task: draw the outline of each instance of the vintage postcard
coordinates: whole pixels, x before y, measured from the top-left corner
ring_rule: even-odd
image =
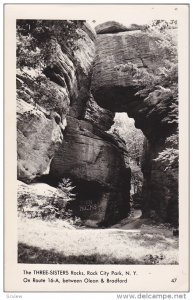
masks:
[[[189,64],[189,6],[177,4],[122,5],[16,4],[6,4],[4,8],[5,114],[5,210],[4,288],[6,292],[43,291],[67,292],[71,291],[118,292],[187,292],[189,288],[189,243],[188,148]]]

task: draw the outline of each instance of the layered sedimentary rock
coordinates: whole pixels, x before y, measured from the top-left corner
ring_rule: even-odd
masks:
[[[130,31],[139,30],[144,28],[144,26],[142,25],[132,24],[128,26],[124,26],[124,25],[118,22],[114,21],[109,21],[105,22],[96,26],[95,29],[97,34],[117,33],[121,32]]]
[[[128,30],[128,27],[125,26],[118,22],[114,21],[109,21],[104,23],[103,23],[96,26],[95,29],[97,34],[115,33],[119,32],[123,32]]]
[[[113,118],[114,120],[115,113],[112,112],[99,106],[94,99],[92,95],[90,95],[89,99],[86,104],[85,112],[84,116],[84,120],[88,121],[93,124],[94,124],[99,128],[104,131],[108,131],[110,129],[114,122]]]
[[[62,141],[63,137],[61,128],[63,123],[57,123],[58,114],[51,117],[48,114],[47,116],[41,108],[34,107],[34,106],[22,100],[18,100],[17,107],[17,157],[18,161],[17,166],[18,174],[18,178],[25,182],[29,182],[38,176],[49,173],[49,168],[51,160],[58,146]]]
[[[51,164],[50,173],[51,180],[57,180],[57,178],[70,177],[77,187],[77,198],[73,210],[84,219],[91,220],[98,224],[113,224],[121,218],[126,217],[129,211],[130,170],[129,168],[126,168],[122,150],[116,140],[110,135],[100,130],[97,126],[82,120],[78,120],[74,118],[68,117],[67,120],[68,125],[65,131],[62,145],[56,153],[54,158]]]
[[[128,116],[135,119],[136,127],[141,129],[148,138],[153,139],[155,136],[155,131],[158,138],[168,133],[172,126],[165,118],[168,114],[171,101],[171,93],[169,89],[164,90],[165,95],[158,90],[150,97],[146,100],[136,93],[143,88],[143,80],[137,81],[137,71],[143,70],[145,78],[145,70],[153,74],[164,65],[165,59],[171,59],[171,55],[167,53],[164,49],[160,47],[161,42],[160,38],[154,37],[145,32],[137,31],[123,32],[115,34],[108,34],[98,35],[96,43],[96,53],[95,62],[93,67],[92,84],[92,92],[95,99],[99,105],[114,112],[127,112]],[[150,82],[153,79],[149,78]]]
[[[154,91],[144,96],[140,91],[146,87],[147,73],[148,75],[148,84],[151,85],[151,80],[153,80],[168,61],[172,62],[173,58],[173,54],[164,44],[164,40],[162,36],[153,35],[148,32],[138,30],[121,32],[111,30],[110,25],[104,23],[98,29],[98,33],[96,43],[96,54],[93,69],[91,88],[95,101],[101,106],[114,112],[127,112],[128,116],[135,119],[135,125],[142,130],[147,139],[148,146],[144,148],[143,167],[144,180],[143,193],[143,215],[147,217],[154,214],[158,220],[177,224],[178,214],[178,167],[172,165],[168,162],[169,168],[163,165],[161,160],[158,160],[159,153],[168,149],[166,141],[169,136],[176,133],[177,129],[177,123],[174,119],[172,111],[173,96],[170,87],[169,78],[168,81],[168,88],[164,88],[157,86]],[[175,38],[171,34],[171,39]],[[176,148],[173,143],[172,147]]]
[[[127,112],[128,116],[134,118],[136,127],[142,130],[147,139],[145,147],[142,166],[144,175],[143,198],[143,215],[148,217],[154,213],[159,220],[177,224],[178,214],[178,166],[170,164],[168,168],[157,159],[160,152],[168,148],[167,137],[176,133],[177,125],[173,118],[171,105],[173,96],[168,84],[168,88],[158,87],[146,97],[140,92],[145,86],[145,81],[151,83],[157,71],[161,69],[167,60],[171,62],[173,57],[162,37],[153,35],[146,32],[141,27],[134,25],[129,28],[115,22],[110,22],[97,26],[97,36],[85,22],[57,21],[50,23],[46,21],[30,21],[23,29],[18,36],[18,61],[20,65],[17,71],[17,121],[18,179],[28,183],[39,178],[40,182],[44,180],[42,176],[47,175],[47,181],[52,185],[56,186],[63,177],[70,177],[76,186],[77,198],[71,205],[74,213],[93,224],[102,224],[106,225],[114,223],[127,215],[129,211],[130,170],[128,163],[128,154],[124,143],[120,138],[107,133],[113,123],[114,112]],[[33,44],[38,35],[38,45]],[[28,53],[29,43],[33,52]],[[33,26],[41,26],[37,31]],[[41,36],[41,29],[45,33]]]
[[[66,124],[66,115],[69,114],[79,118],[85,113],[85,103],[87,102],[89,93],[91,69],[95,50],[94,42],[95,36],[91,29],[85,24],[77,27],[74,33],[75,37],[72,45],[65,48],[62,42],[67,38],[61,29],[65,26],[69,26],[69,30],[73,23],[67,21],[56,23],[55,36],[46,34],[46,26],[52,28],[51,24],[47,24],[42,23],[41,28],[44,32],[44,41],[43,46],[41,42],[42,37],[37,36],[36,29],[39,25],[38,21],[31,21],[28,26],[35,31],[31,33],[34,39],[30,40],[26,33],[18,41],[18,65],[21,67],[17,69],[17,137],[18,161],[18,178],[26,182],[44,174],[48,174],[50,164],[58,145],[63,139],[62,132],[65,128]],[[36,52],[29,53],[30,60],[27,55],[30,42],[32,50],[35,39],[37,44]],[[26,22],[22,32],[26,29],[27,20]],[[27,47],[25,41],[26,37],[28,42]],[[57,36],[57,29],[61,33]],[[45,46],[47,44],[47,53],[45,48]]]
[[[27,30],[31,30],[31,34],[37,42],[38,51],[30,54],[30,60],[24,61],[23,48],[27,51],[25,42],[25,34],[19,41],[23,47],[18,46],[19,51],[18,62],[21,66],[17,73],[17,111],[18,179],[28,183],[32,181],[46,181],[56,187],[63,177],[70,177],[76,186],[77,192],[77,199],[70,205],[74,213],[94,224],[108,224],[113,223],[128,215],[129,209],[130,168],[125,165],[124,158],[127,154],[125,146],[104,131],[109,130],[113,123],[114,113],[99,106],[90,93],[92,66],[95,54],[95,43],[96,35],[85,22],[58,21],[54,22],[44,21],[29,21],[24,24],[21,34]],[[27,38],[33,49],[34,39]],[[23,22],[18,24],[23,27]],[[41,31],[45,33],[41,37]],[[44,43],[40,42],[43,37]],[[42,60],[40,65],[38,60]]]
[[[178,174],[178,160],[168,161],[164,162],[158,159],[160,153],[169,149],[173,152],[178,146],[174,143],[170,144],[167,140],[153,144],[146,139],[145,138],[142,160],[142,171],[144,176],[143,187],[142,209],[144,217],[150,217],[154,219],[159,222],[163,222],[171,223],[175,226],[178,226]],[[172,149],[170,148],[172,145]]]

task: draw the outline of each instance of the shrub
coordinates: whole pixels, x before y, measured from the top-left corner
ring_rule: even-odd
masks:
[[[54,55],[55,51],[56,44],[59,43],[63,52],[68,51],[71,56],[73,56],[73,51],[77,49],[76,40],[82,37],[80,33],[77,29],[84,24],[84,21],[57,20],[25,20],[17,20],[17,47],[16,51],[17,59],[17,67],[22,69],[23,67],[32,68],[38,68],[43,69],[48,61],[52,60],[52,56]]]
[[[165,171],[168,170],[175,168],[178,168],[179,153],[178,146],[178,135],[176,134],[174,134],[172,135],[166,139],[165,144],[168,145],[164,150],[160,152],[158,156],[154,161],[159,162],[161,162],[162,166],[163,166]]]

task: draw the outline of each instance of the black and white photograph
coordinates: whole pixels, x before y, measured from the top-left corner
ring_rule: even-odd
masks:
[[[177,20],[153,20],[148,24],[122,24],[114,20],[98,24],[94,19],[90,24],[84,20],[17,20],[17,114],[18,196],[18,259],[18,263],[89,264],[178,264],[178,79]]]
[[[181,269],[180,246],[180,235],[186,246],[185,221],[181,203],[184,201],[184,210],[187,206],[187,197],[184,191],[184,200],[180,198],[179,179],[181,167],[179,163],[180,124],[184,122],[180,116],[181,103],[179,89],[179,35],[179,22],[175,6],[169,18],[151,13],[148,18],[141,18],[137,14],[132,18],[121,18],[119,14],[101,18],[92,14],[90,18],[33,17],[17,17],[15,21],[16,81],[15,100],[15,136],[17,173],[16,196],[16,263],[25,276],[25,266],[42,270],[59,267],[67,270],[68,266],[73,266],[77,272],[69,271],[62,275],[85,275],[84,283],[98,283],[93,276],[105,275],[105,284],[128,284],[130,277],[140,276],[137,267],[142,266],[146,272],[148,266],[156,268],[167,266]],[[109,274],[93,269],[97,265],[102,268],[116,266]],[[63,282],[77,283],[75,277],[63,276]],[[173,275],[169,280],[173,290],[179,277]],[[121,271],[122,265],[125,269],[130,265],[129,271]],[[81,271],[85,264],[90,271]],[[188,273],[180,271],[183,277]]]

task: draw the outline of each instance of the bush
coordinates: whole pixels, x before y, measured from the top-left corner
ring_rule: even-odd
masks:
[[[166,148],[162,151],[161,151],[156,159],[153,160],[161,163],[164,168],[165,171],[168,170],[176,168],[178,168],[179,153],[178,146],[178,135],[176,134],[174,134],[172,135],[166,139],[165,144],[166,144]]]
[[[84,24],[84,21],[57,20],[17,20],[17,47],[16,51],[17,59],[17,67],[21,69],[25,67],[30,68],[38,68],[43,69],[49,60],[50,63],[55,53],[57,42],[61,47],[62,51],[66,52],[67,49],[69,53],[73,57],[73,51],[76,50],[76,40],[82,37],[77,29]]]

